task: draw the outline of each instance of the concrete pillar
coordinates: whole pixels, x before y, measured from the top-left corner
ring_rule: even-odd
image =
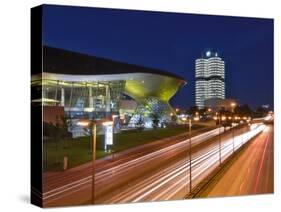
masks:
[[[106,112],[110,112],[110,101],[111,99],[110,94],[110,90],[109,85],[106,85],[106,92],[105,101],[106,109],[105,107],[106,111]]]
[[[73,87],[73,82],[72,82],[70,94],[69,105],[68,107],[71,108],[72,106],[72,101]]]
[[[61,104],[60,105],[64,107],[65,105],[65,97],[64,88],[61,88]]]
[[[46,87],[44,86],[42,86],[42,99],[47,98],[46,91]]]
[[[89,87],[89,108],[93,108],[94,106],[93,101],[92,88],[93,87]]]

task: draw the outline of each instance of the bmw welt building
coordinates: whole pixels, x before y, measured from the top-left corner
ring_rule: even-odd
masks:
[[[169,101],[174,94],[187,83],[184,79],[174,74],[165,71],[128,64],[111,60],[87,55],[56,48],[43,46],[43,69],[42,73],[32,75],[32,80],[31,84],[32,92],[32,104],[40,104],[47,108],[62,108],[66,117],[72,120],[77,120],[82,118],[93,119],[102,119],[116,114],[121,120],[125,114],[120,114],[120,106],[123,99],[135,101],[137,106],[131,115],[127,125],[133,127],[140,123],[140,118],[144,127],[152,127],[153,123],[153,119],[157,116],[159,126],[165,122],[169,122],[171,119],[170,114],[174,112],[173,108],[170,106]]]

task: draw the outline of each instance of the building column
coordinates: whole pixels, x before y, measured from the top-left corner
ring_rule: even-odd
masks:
[[[46,87],[44,86],[42,86],[42,99],[47,98],[46,89]]]
[[[89,87],[89,108],[93,108],[94,106],[93,101],[92,88],[93,87]]]
[[[65,95],[64,88],[61,88],[61,101],[60,106],[64,106],[63,107],[65,106]]]
[[[106,112],[110,112],[110,98],[111,100],[110,94],[110,90],[109,85],[106,85],[106,90],[105,103],[106,109],[105,107],[106,111]]]

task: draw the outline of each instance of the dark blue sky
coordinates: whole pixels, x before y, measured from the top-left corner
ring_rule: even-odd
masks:
[[[249,18],[170,13],[104,9],[76,7],[50,6],[46,5],[43,12],[43,41],[45,45],[66,49],[129,63],[166,70],[184,77],[189,82],[171,100],[172,105],[176,107],[188,107],[194,104],[195,95],[194,82],[194,61],[207,49],[216,49],[226,64],[226,98],[236,98],[240,104],[248,103],[252,108],[264,104],[273,105],[273,19]]]

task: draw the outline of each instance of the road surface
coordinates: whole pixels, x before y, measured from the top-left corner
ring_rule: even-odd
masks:
[[[262,194],[273,193],[274,185],[273,146],[273,125],[267,125],[263,132],[257,137],[253,140],[247,148],[242,154],[226,172],[222,177],[215,185],[211,185],[213,188],[203,195],[202,196],[214,197],[221,196],[247,195],[256,194]]]
[[[149,201],[159,200],[182,199],[189,191],[189,171],[188,140],[183,141],[120,164],[104,169],[97,170],[96,175],[96,195],[95,202],[98,204]],[[52,206],[78,204],[89,204],[91,196],[91,185],[92,179],[90,174],[83,178],[53,189],[49,190],[44,193],[44,206]],[[208,146],[192,151],[192,185],[194,186],[198,183],[218,166],[219,162],[218,142],[211,142]],[[235,138],[233,143],[233,133],[228,133],[221,136],[222,146],[221,156],[223,160],[229,156],[235,150],[252,137],[261,131],[264,124],[250,129],[243,128],[235,131]],[[209,132],[206,134],[202,134],[192,139],[193,144],[214,136]]]

